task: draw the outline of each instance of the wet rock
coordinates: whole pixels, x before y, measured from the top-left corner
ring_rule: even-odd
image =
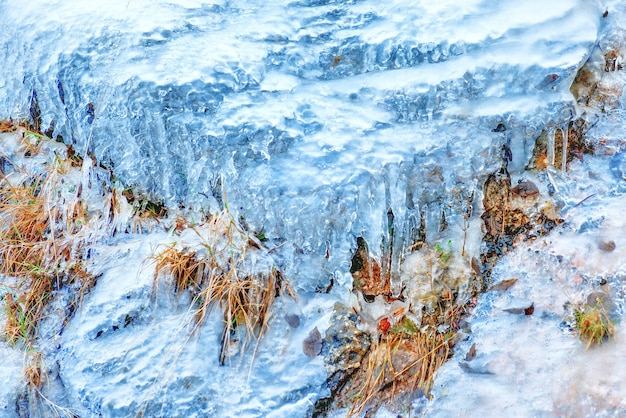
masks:
[[[506,127],[503,123],[499,123],[496,128],[492,129],[492,132],[504,132],[506,131]]]
[[[565,135],[567,139],[566,160],[566,164],[570,162],[575,158],[582,159],[584,154],[590,154],[594,153],[594,145],[585,137],[585,133],[591,128],[591,123],[583,118],[579,118],[572,121],[561,129],[554,129],[554,166],[561,168],[563,155],[563,140]],[[536,139],[531,160],[527,168],[537,170],[544,170],[549,165],[548,156],[548,132],[544,129]]]
[[[326,365],[326,369],[330,374],[339,371],[348,371],[360,367],[361,361],[370,346],[370,335],[361,330],[357,327],[358,321],[358,316],[349,308],[339,303],[335,305],[333,316],[331,319],[331,325],[327,331],[324,340],[324,349]]]
[[[519,240],[533,240],[545,235],[564,221],[560,217],[559,207],[552,201],[541,196],[536,185],[530,181],[524,180],[519,182],[514,188],[510,188],[510,177],[507,171],[503,166],[499,171],[489,175],[483,186],[483,204],[484,210],[481,217],[484,223],[485,234],[482,241],[480,261],[478,265],[483,283],[483,290],[488,288],[492,268],[500,257],[507,254]],[[525,198],[536,195],[536,199],[513,199],[517,196]]]
[[[331,319],[331,323],[324,338],[323,349],[324,359],[328,376],[326,385],[330,391],[330,397],[319,399],[312,412],[312,416],[326,416],[329,411],[337,406],[336,396],[346,385],[354,373],[361,365],[363,359],[370,347],[370,335],[357,328],[358,318],[352,309],[337,302]]]
[[[615,76],[615,72],[623,70],[622,64],[624,61],[624,54],[620,44],[622,39],[617,39],[612,42],[608,42],[602,45],[598,45],[594,50],[587,61],[579,70],[570,88],[570,90],[576,99],[578,104],[599,109],[604,112],[615,109],[619,106],[619,100],[622,94],[623,85],[623,81]]]
[[[484,184],[483,189],[484,198],[483,199],[483,207],[486,212],[503,208],[508,203],[509,199],[510,186],[511,184],[510,177],[507,172],[503,172],[499,172],[490,174]]]
[[[617,317],[615,314],[617,308],[616,304],[613,300],[609,294],[601,290],[590,293],[586,299],[586,306],[594,307],[598,307],[605,311],[612,319],[616,319]]]
[[[487,179],[483,187],[483,203],[484,211],[481,216],[488,234],[493,237],[501,235],[514,235],[518,233],[521,227],[528,223],[529,220],[525,213],[519,208],[511,208],[511,196],[510,177],[506,170],[501,170],[500,172],[491,174]]]

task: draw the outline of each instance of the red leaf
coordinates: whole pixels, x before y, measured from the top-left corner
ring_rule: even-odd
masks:
[[[384,334],[386,334],[391,325],[388,319],[386,318],[382,318],[384,319],[380,320],[378,327],[383,333]]]

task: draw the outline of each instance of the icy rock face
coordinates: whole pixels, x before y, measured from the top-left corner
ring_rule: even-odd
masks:
[[[182,207],[189,213],[214,212],[226,203],[254,231],[267,238],[266,244],[299,294],[298,303],[280,298],[273,309],[271,326],[260,344],[225,367],[217,366],[222,317],[217,308],[199,334],[191,335],[190,298],[173,296],[167,287],[153,293],[151,268],[143,262],[159,244],[171,245],[173,237],[157,234],[95,248],[93,269],[103,275],[54,346],[47,342],[52,364],[58,362],[65,403],[82,416],[239,416],[303,416],[333,389],[319,351],[316,329],[323,335],[322,355],[331,350],[327,333],[335,301],[350,306],[350,261],[359,235],[368,243],[373,256],[379,256],[381,243],[402,249],[423,214],[429,241],[437,232],[454,187],[467,192],[479,187],[510,156],[509,169],[514,175],[526,167],[537,137],[549,125],[553,130],[574,118],[577,107],[569,86],[596,44],[603,10],[586,1],[471,1],[467,2],[345,1],[241,2],[159,1],[57,2],[53,7],[39,0],[21,4],[2,0],[0,116],[25,117],[82,152],[88,149],[126,185],[135,185],[172,208]],[[494,393],[516,393],[508,375],[525,370],[506,360],[516,354],[501,346],[500,328],[517,327],[506,335],[520,347],[553,331],[545,320],[561,315],[560,302],[539,299],[540,288],[532,288],[510,304],[511,295],[486,295],[473,324],[478,355],[467,371],[459,366],[463,351],[442,371],[431,413],[436,416],[458,415],[458,405],[467,405],[467,411],[499,412],[498,404],[480,402]],[[553,356],[577,350],[574,337],[557,335]],[[529,318],[505,315],[500,309],[527,305],[534,301],[536,313]],[[543,391],[539,384],[509,411],[520,414]],[[519,271],[520,281],[550,281],[538,273]],[[501,271],[514,271],[526,262],[522,252]],[[547,414],[559,392],[532,411]],[[6,373],[18,374],[16,353],[11,352]],[[561,370],[548,357],[533,369]],[[623,163],[616,152],[613,175],[622,179]],[[480,379],[492,372],[506,372],[486,386]],[[314,350],[303,351],[303,342],[314,332]],[[467,387],[478,387],[478,396],[467,402]],[[446,222],[458,226],[460,215],[450,212]],[[615,389],[611,395],[618,407],[623,393]],[[325,288],[332,293],[311,295],[313,288]],[[624,242],[612,236],[606,238],[622,249]],[[519,354],[520,361],[543,354]],[[568,189],[552,170],[562,192]],[[14,400],[8,393],[3,388],[0,399]],[[500,327],[491,327],[492,311]]]
[[[94,272],[101,271],[102,275],[77,315],[63,333],[55,357],[60,365],[59,375],[66,389],[67,404],[81,416],[131,417],[136,415],[177,417],[236,416],[303,416],[315,400],[325,377],[322,358],[316,354],[309,358],[303,351],[302,342],[311,329],[317,326],[326,328],[327,318],[311,315],[314,310],[326,311],[333,307],[327,302],[312,302],[301,311],[290,298],[278,298],[272,309],[272,324],[259,344],[253,337],[248,343],[245,355],[231,355],[221,367],[219,360],[220,337],[223,329],[223,316],[220,308],[215,307],[199,329],[194,329],[196,324],[190,296],[185,292],[175,295],[165,281],[153,287],[153,264],[147,261],[156,246],[171,244],[172,237],[165,234],[152,234],[135,240],[94,248]],[[302,322],[289,321],[294,315]]]
[[[510,169],[523,169],[535,137],[546,123],[561,124],[574,113],[569,85],[595,42],[602,11],[583,1],[476,1],[465,2],[289,1],[255,2],[146,1],[58,2],[52,7],[38,0],[16,6],[9,1],[3,1],[0,110],[4,116],[27,117],[80,150],[89,149],[127,185],[135,185],[170,206],[214,212],[225,200],[255,229],[282,246],[276,250],[288,275],[299,272],[298,286],[311,289],[345,267],[356,236],[363,235],[376,252],[385,229],[387,208],[393,208],[398,231],[417,209],[440,214],[439,201],[451,187],[471,188],[500,161],[503,142],[509,142],[513,157]],[[433,215],[426,220],[434,231],[439,220]],[[491,130],[504,121],[506,133]],[[299,261],[305,253],[307,269]]]
[[[3,344],[0,348],[0,354],[4,360],[0,366],[0,383],[2,386],[2,390],[0,390],[0,413],[5,416],[11,416],[14,412],[16,405],[16,399],[22,388],[23,383],[21,378],[23,374],[23,354],[16,348],[9,347]],[[4,316],[0,316],[1,320],[5,320]]]

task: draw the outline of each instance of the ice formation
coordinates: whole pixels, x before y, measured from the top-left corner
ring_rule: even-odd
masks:
[[[481,188],[488,176],[506,164],[515,184],[529,164],[544,165],[545,173],[533,179],[542,195],[552,195],[567,220],[558,235],[520,246],[493,269],[492,280],[520,278],[510,293],[481,295],[471,323],[472,333],[440,373],[426,415],[528,415],[601,411],[607,414],[625,409],[617,371],[609,382],[596,382],[582,368],[563,369],[573,354],[597,364],[619,355],[620,335],[601,356],[583,350],[572,335],[553,329],[567,292],[575,302],[605,278],[622,316],[621,250],[619,208],[624,190],[622,129],[622,41],[626,8],[617,1],[402,1],[242,1],[114,1],[46,2],[33,0],[24,5],[2,0],[0,118],[28,119],[40,129],[113,173],[116,181],[190,219],[228,207],[249,232],[263,237],[275,262],[298,295],[297,303],[287,298],[277,300],[273,320],[255,358],[243,355],[233,367],[220,367],[212,353],[219,344],[221,328],[218,312],[198,336],[188,336],[188,300],[162,295],[152,300],[152,272],[145,262],[159,245],[171,245],[177,238],[163,230],[97,243],[90,264],[101,278],[64,330],[44,343],[47,362],[58,365],[58,384],[48,390],[55,402],[73,409],[81,416],[130,416],[142,410],[151,416],[305,416],[324,393],[325,370],[322,358],[304,354],[302,344],[316,327],[324,335],[335,303],[354,304],[350,263],[359,236],[366,240],[374,257],[394,248],[389,268],[397,285],[403,272],[403,252],[422,216],[429,243],[452,241],[471,256],[478,255],[481,231]],[[570,161],[563,156],[575,148],[565,131],[579,119],[591,126],[587,136],[600,145],[596,155]],[[592,91],[570,89],[585,62],[590,64],[589,77],[607,72]],[[20,383],[14,382],[0,388],[0,407],[12,417]],[[2,375],[21,374],[18,350],[2,346],[7,358]],[[473,219],[466,227],[454,196],[473,196]],[[517,303],[533,302],[536,312],[527,319],[500,312]],[[478,352],[471,373],[459,366],[472,343]],[[599,402],[595,391],[604,384],[611,386],[608,404]],[[545,159],[535,159],[536,138],[545,138]],[[615,253],[595,249],[595,241],[614,241]],[[566,382],[581,376],[589,382],[589,392]],[[555,280],[563,283],[556,294],[544,292]],[[593,247],[598,263],[579,257]],[[545,378],[535,376],[561,376],[545,391]],[[440,233],[443,211],[451,228]],[[532,359],[550,353],[529,367]]]

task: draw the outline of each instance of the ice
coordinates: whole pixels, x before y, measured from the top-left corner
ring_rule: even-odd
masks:
[[[520,279],[507,293],[489,292],[482,297],[470,323],[472,335],[460,348],[452,361],[443,366],[438,377],[435,397],[426,416],[499,416],[503,414],[519,416],[566,415],[589,416],[617,416],[626,408],[621,378],[624,374],[624,335],[618,336],[605,346],[587,350],[564,324],[572,315],[567,306],[582,304],[590,291],[600,289],[600,278],[608,280],[609,293],[617,305],[623,304],[624,286],[623,239],[624,221],[618,214],[625,201],[621,195],[572,209],[567,215],[572,225],[532,245],[521,245],[497,267],[494,282],[512,278]],[[597,228],[580,234],[577,223],[598,210],[597,205],[603,205],[602,211],[608,218]],[[531,316],[508,314],[504,309],[514,306],[528,306],[532,300],[535,310]],[[607,252],[599,249],[599,242],[615,240],[616,252]],[[465,354],[473,343],[479,355],[470,362],[465,361]],[[616,330],[617,335],[625,330],[621,321]],[[463,392],[472,387],[471,396]]]
[[[568,126],[566,125],[565,127],[561,127],[559,128],[561,132],[562,138],[562,155],[561,167],[562,173],[566,171],[567,162],[568,150]]]
[[[3,361],[0,367],[0,372],[2,388],[0,391],[0,409],[5,416],[10,416],[16,406],[16,396],[21,388],[22,384],[20,377],[22,376],[24,364],[24,354],[18,348],[8,347],[4,343],[0,349]],[[0,316],[4,322],[4,316]]]
[[[616,120],[596,126],[596,140],[608,139],[613,171],[600,170],[603,162],[592,159],[556,165],[555,133],[576,117],[592,118],[569,90],[575,75],[600,42],[613,42],[624,25],[625,7],[615,1],[388,1],[299,0],[279,1],[55,1],[32,0],[26,3],[1,0],[0,117],[25,118],[82,153],[92,155],[84,159],[83,188],[110,167],[121,187],[130,187],[192,219],[221,210],[226,203],[251,233],[263,234],[276,262],[299,296],[298,302],[279,301],[271,326],[253,361],[250,352],[231,367],[220,368],[211,353],[218,346],[220,326],[209,326],[197,337],[189,338],[188,298],[177,299],[164,293],[152,304],[152,275],[144,261],[154,249],[173,240],[165,231],[97,245],[98,262],[90,266],[103,276],[62,335],[62,350],[56,354],[70,404],[85,415],[128,416],[144,407],[147,415],[188,416],[304,416],[323,394],[324,364],[320,357],[311,360],[302,353],[302,341],[315,326],[324,334],[335,301],[352,304],[350,262],[358,235],[366,239],[374,256],[380,256],[385,245],[395,249],[391,267],[397,281],[411,225],[424,213],[428,242],[465,241],[457,227],[464,219],[450,208],[454,189],[477,192],[467,238],[467,254],[478,254],[480,235],[480,188],[486,177],[506,163],[514,179],[521,178],[541,130],[548,132],[545,194],[549,183],[571,226],[598,223],[601,232],[621,249],[620,224],[602,223],[591,214],[607,202],[612,219],[618,219],[624,167],[620,138],[623,107],[601,117]],[[555,408],[567,415],[568,394],[558,390],[578,375],[591,380],[589,387],[602,387],[580,367],[563,371],[562,359],[573,356],[604,367],[570,335],[552,331],[564,296],[540,293],[549,283],[521,248],[499,267],[500,276],[519,275],[530,290],[503,296],[484,295],[476,311],[472,334],[480,352],[476,375],[459,368],[462,351],[441,372],[434,401],[427,411],[435,415],[488,415],[495,410],[518,416],[549,413]],[[592,276],[608,276],[623,269],[616,255],[599,254],[597,265],[579,257],[598,240],[565,228],[562,236],[544,244]],[[533,300],[538,312],[530,318],[516,317],[498,310]],[[528,384],[539,373],[563,378],[543,394],[543,378]],[[457,233],[439,230],[442,210],[447,210],[447,220]],[[291,330],[284,314],[298,314],[302,326]],[[130,207],[125,207],[116,223],[129,223]],[[605,350],[618,357],[623,338]],[[610,381],[611,400],[623,395]],[[562,156],[572,147],[564,134]],[[329,294],[319,293],[332,281],[336,285]],[[138,320],[129,327],[121,327],[129,316]],[[391,239],[388,211],[397,235]],[[589,181],[584,172],[593,172],[597,180]],[[550,353],[533,365],[529,360]],[[466,397],[468,386],[477,390]]]
[[[555,129],[551,127],[552,128],[548,128],[547,134],[548,138],[547,147],[547,157],[548,163],[551,167],[555,165]]]

